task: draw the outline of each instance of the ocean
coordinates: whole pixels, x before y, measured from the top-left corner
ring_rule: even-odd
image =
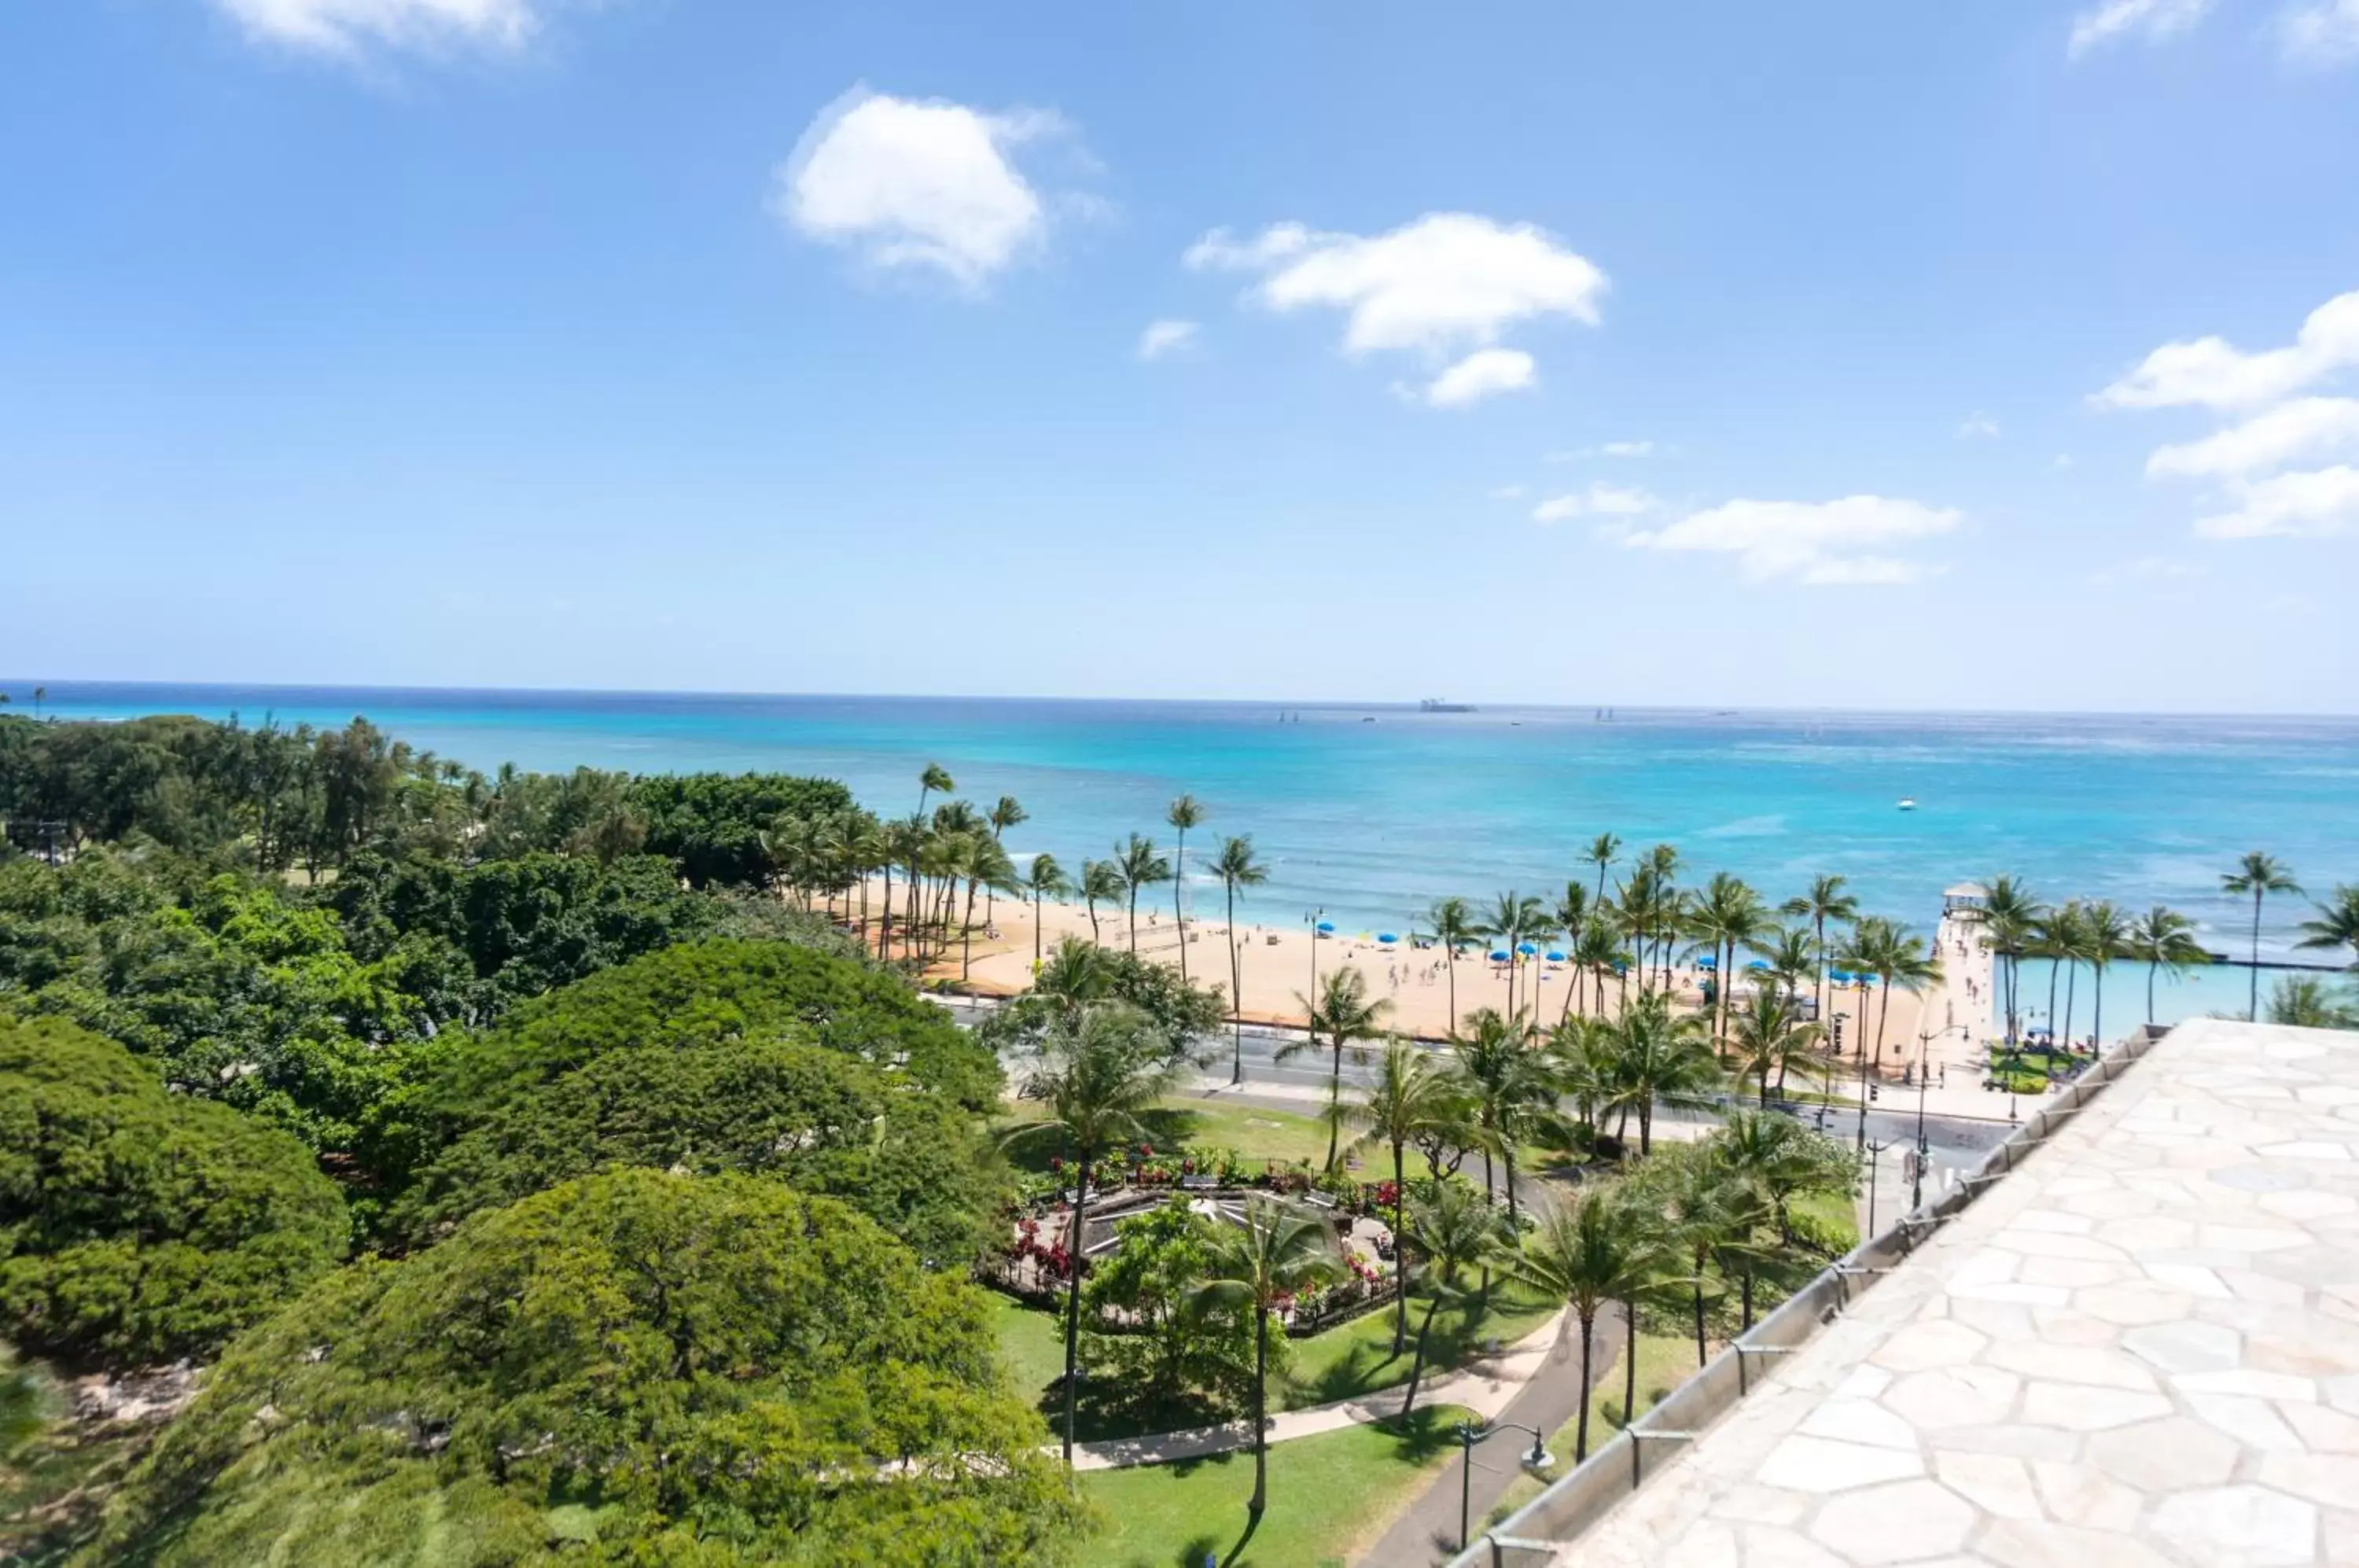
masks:
[[[1509,888],[1549,898],[1571,877],[1594,885],[1586,845],[1611,831],[1634,853],[1660,841],[1680,848],[1682,882],[1728,869],[1780,899],[1822,871],[1845,875],[1866,909],[1930,930],[1950,884],[2012,871],[2045,898],[2106,898],[2135,912],[2165,902],[2194,917],[2208,947],[2241,955],[2248,944],[2249,905],[2219,892],[2220,874],[2247,848],[2275,853],[2312,892],[2359,879],[2359,719],[1661,711],[1491,707],[1460,713],[1368,705],[204,686],[49,681],[45,712],[108,719],[164,711],[337,725],[360,713],[417,746],[489,771],[505,760],[531,769],[779,770],[836,777],[880,813],[914,808],[920,768],[939,761],[979,805],[1012,793],[1031,814],[1006,841],[1018,858],[1049,850],[1071,867],[1135,830],[1169,844],[1165,805],[1187,790],[1209,811],[1190,842],[1190,865],[1223,834],[1250,833],[1271,878],[1245,900],[1239,918],[1281,925],[1319,914],[1346,930],[1407,930],[1438,896],[1485,901]],[[2223,969],[2157,989],[2164,1019],[2245,1007],[2245,971]],[[2321,962],[2334,956],[2292,951],[2308,900],[2279,897],[2265,908],[2262,957]],[[2106,984],[2108,1022],[2144,1017],[2144,972],[2123,964]],[[1218,885],[1190,877],[1197,909],[1218,909]],[[30,682],[0,682],[26,712]]]

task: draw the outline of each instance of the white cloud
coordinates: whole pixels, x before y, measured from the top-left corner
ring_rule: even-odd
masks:
[[[2227,408],[2266,403],[2292,394],[2343,368],[2359,364],[2359,289],[2332,299],[2310,313],[2290,346],[2250,354],[2241,352],[2219,336],[2167,343],[2154,350],[2136,369],[2094,396],[2099,406],[2138,408],[2196,405]]]
[[[1197,338],[1200,327],[1195,321],[1178,320],[1159,320],[1150,323],[1142,333],[1136,348],[1137,357],[1143,361],[1152,361],[1188,345]]]
[[[1978,410],[1970,414],[1962,423],[1957,432],[1960,439],[1995,439],[2001,434],[2001,428],[1995,419],[1987,413]]]
[[[1585,491],[1560,495],[1542,501],[1532,513],[1535,520],[1550,524],[1581,516],[1635,517],[1654,510],[1660,505],[1659,499],[1642,487],[1616,485],[1595,481]]]
[[[2315,3],[2291,6],[2280,19],[2280,42],[2287,57],[2307,63],[2332,65],[2359,59],[2359,0],[2319,0]]]
[[[2194,528],[2199,534],[2214,539],[2241,539],[2268,536],[2326,536],[2359,528],[2359,469],[2340,465],[2318,471],[2286,473],[2258,482],[2243,490],[2234,510],[2199,518]]]
[[[1189,267],[1260,273],[1249,297],[1273,311],[1331,308],[1345,312],[1344,350],[1354,356],[1379,351],[1411,351],[1436,364],[1451,354],[1466,354],[1423,388],[1424,401],[1443,408],[1535,384],[1530,355],[1495,346],[1509,328],[1550,316],[1594,325],[1608,280],[1599,268],[1542,229],[1463,213],[1430,213],[1392,231],[1373,236],[1317,232],[1299,223],[1281,223],[1243,241],[1218,228],[1204,235],[1184,256]]]
[[[2136,36],[2157,43],[2191,28],[2209,8],[2210,0],[2105,0],[2074,17],[2067,51],[2073,58],[2121,38]]]
[[[1509,349],[1489,348],[1479,350],[1444,370],[1425,387],[1422,397],[1429,405],[1439,408],[1462,407],[1503,392],[1530,388],[1537,385],[1536,365],[1529,354]]]
[[[2145,468],[2149,477],[2240,478],[2276,470],[2294,462],[2359,452],[2359,398],[2312,397],[2292,400],[2194,442],[2163,446],[2150,454]]]
[[[1039,249],[1046,243],[1049,218],[1041,195],[1009,159],[1012,148],[1067,130],[1053,114],[1033,111],[990,114],[948,101],[902,99],[855,89],[816,119],[777,177],[772,206],[784,221],[809,238],[848,246],[871,267],[936,271],[964,289],[978,289],[993,275]]]
[[[356,56],[372,47],[431,49],[453,45],[510,50],[527,42],[540,25],[532,0],[213,0],[216,7],[258,41],[329,55]]]
[[[1497,486],[1488,492],[1489,498],[1499,501],[1511,501],[1522,499],[1528,492],[1526,485],[1518,484]]]
[[[1654,450],[1654,443],[1649,440],[1608,441],[1598,449],[1600,455],[1620,458],[1639,458],[1650,455]]]
[[[1903,583],[1917,581],[1939,569],[1930,564],[1886,553],[1891,547],[1948,534],[1962,520],[1960,511],[1930,507],[1912,500],[1862,495],[1822,503],[1735,500],[1692,515],[1658,529],[1633,531],[1623,538],[1627,546],[1673,551],[1701,551],[1736,555],[1745,576],[1756,582],[1788,577],[1806,584],[1840,585]]]

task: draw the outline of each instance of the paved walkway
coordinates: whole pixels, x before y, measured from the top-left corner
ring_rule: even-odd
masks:
[[[1354,1568],[1428,1568],[1449,1561],[1457,1552],[1462,1497],[1470,1530],[1479,1534],[1491,1510],[1521,1472],[1519,1456],[1529,1449],[1528,1435],[1510,1429],[1476,1448],[1471,1484],[1465,1477],[1462,1454],[1454,1457],[1429,1488],[1356,1563]],[[1569,1338],[1495,1419],[1551,1434],[1574,1418],[1587,1394],[1580,1377],[1578,1334]],[[1602,1313],[1595,1329],[1589,1388],[1603,1383],[1619,1365],[1625,1337],[1619,1306]],[[1554,1454],[1557,1475],[1572,1466],[1571,1438],[1566,1437]],[[1613,1430],[1593,1423],[1590,1437],[1593,1448],[1613,1437]]]
[[[1486,1419],[1499,1414],[1555,1355],[1563,1315],[1561,1312],[1495,1356],[1480,1359],[1461,1369],[1426,1377],[1419,1387],[1419,1408],[1449,1405],[1469,1408]],[[1249,1447],[1253,1437],[1250,1420],[1240,1420],[1204,1427],[1077,1445],[1074,1468],[1091,1470],[1169,1463]],[[1366,1397],[1279,1412],[1269,1418],[1268,1442],[1275,1443],[1397,1417],[1407,1392],[1405,1385]]]
[[[1905,1562],[1930,1568],[2281,1568],[2359,1563],[2359,1048],[2350,1034],[2200,1019],[2180,1027],[1984,1198],[1947,1225],[1641,1489],[1555,1557],[1579,1568],[1875,1568]]]

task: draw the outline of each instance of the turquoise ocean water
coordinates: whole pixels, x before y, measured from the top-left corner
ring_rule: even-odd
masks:
[[[179,686],[51,682],[48,712],[103,719],[163,711],[331,725],[362,713],[413,743],[479,768],[786,770],[841,778],[874,810],[908,812],[923,764],[939,760],[979,803],[1014,793],[1032,814],[1007,840],[1018,855],[1049,850],[1071,866],[1136,829],[1167,842],[1163,807],[1186,789],[1211,811],[1190,847],[1248,833],[1273,873],[1240,918],[1294,924],[1317,909],[1346,930],[1406,930],[1436,896],[1489,897],[1509,887],[1545,895],[1594,871],[1578,857],[1597,833],[1680,847],[1688,881],[1727,868],[1781,898],[1823,870],[1849,877],[1866,907],[1930,929],[1948,884],[2011,870],[2046,897],[2106,898],[2134,910],[2165,901],[2197,918],[2208,946],[2243,953],[2249,909],[2218,892],[2220,872],[2248,847],[2274,852],[2314,891],[2359,878],[2359,719],[1725,713],[1491,708],[1454,714],[1389,706]],[[2245,972],[2234,969],[2158,988],[2164,1018],[2244,1007]],[[2288,957],[2306,900],[2273,899],[2263,926],[2263,957]],[[2106,986],[2108,1022],[2144,1017],[2144,975],[2117,969]],[[1194,886],[1197,909],[1217,909],[1217,886]],[[22,713],[31,682],[5,682]]]

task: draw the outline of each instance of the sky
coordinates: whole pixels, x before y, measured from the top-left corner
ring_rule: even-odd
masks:
[[[747,0],[19,0],[0,17],[0,670],[10,677],[581,688],[1853,707],[2352,713],[2359,698],[2359,0],[1974,0],[1974,4],[1074,4],[789,6]]]

